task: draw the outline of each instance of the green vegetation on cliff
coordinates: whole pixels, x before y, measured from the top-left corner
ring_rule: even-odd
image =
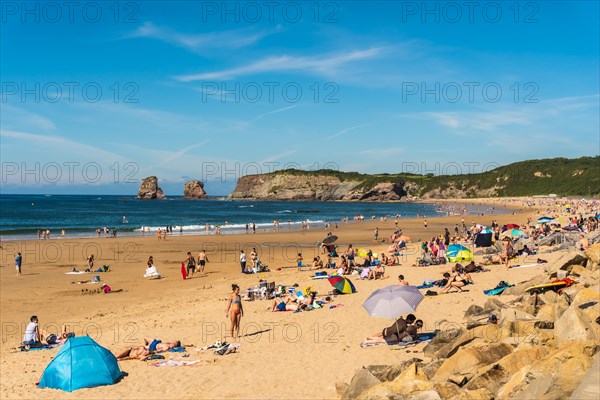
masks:
[[[499,167],[484,173],[434,176],[433,174],[423,175],[406,173],[390,174],[363,174],[356,172],[343,172],[329,169],[310,171],[292,169],[276,171],[269,175],[285,174],[309,177],[314,176],[328,176],[335,177],[342,181],[357,181],[361,183],[354,188],[363,191],[368,191],[379,183],[396,182],[414,186],[417,191],[412,194],[418,196],[435,191],[442,191],[451,189],[461,191],[467,197],[479,197],[484,191],[487,195],[510,196],[545,195],[552,193],[559,195],[579,195],[584,196],[600,194],[600,156],[571,159],[560,158],[522,161]]]

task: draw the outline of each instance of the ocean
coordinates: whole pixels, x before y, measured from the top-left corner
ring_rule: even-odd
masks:
[[[385,217],[392,220],[397,213],[402,218],[413,218],[417,215],[431,217],[460,212],[460,206],[449,209],[447,205],[420,203],[299,202],[265,201],[238,201],[222,199],[186,200],[181,197],[171,197],[166,200],[148,201],[136,200],[134,196],[102,195],[24,195],[2,194],[0,198],[0,239],[5,240],[28,239],[37,238],[37,229],[50,229],[52,238],[58,237],[64,228],[68,237],[94,237],[96,228],[116,228],[118,236],[140,235],[140,227],[149,227],[153,232],[168,225],[174,226],[173,231],[178,233],[181,225],[184,235],[206,234],[205,225],[210,225],[209,233],[213,233],[214,225],[220,225],[222,234],[244,232],[246,223],[256,224],[257,230],[272,229],[275,220],[279,221],[281,229],[300,229],[301,221],[309,221],[310,227],[323,228],[326,220],[333,224],[338,223],[344,218],[349,218],[351,222],[354,216],[362,215],[366,219]],[[470,204],[467,214],[488,213],[486,206]],[[503,209],[494,211],[502,214]]]

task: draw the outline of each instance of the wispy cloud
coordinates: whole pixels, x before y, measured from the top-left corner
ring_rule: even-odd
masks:
[[[281,30],[281,26],[277,25],[274,29],[259,31],[252,29],[245,29],[197,33],[184,33],[176,31],[171,28],[162,26],[158,26],[151,22],[146,22],[131,33],[125,36],[127,38],[150,38],[160,40],[195,52],[199,52],[210,49],[225,48],[235,49],[245,47],[256,43],[264,38]]]
[[[326,139],[332,139],[343,135],[351,131],[361,128],[373,125],[373,123],[366,123],[368,124],[364,124],[347,128],[341,130],[332,135],[325,138]]]
[[[257,121],[267,116],[289,110],[294,108],[298,106],[297,105],[294,105],[290,106],[282,108],[272,111],[262,114],[261,114],[254,119],[254,121]]]
[[[299,149],[293,149],[285,151],[265,158],[259,162],[260,165],[273,162],[287,157],[294,154],[298,153]]]
[[[363,150],[359,152],[359,154],[373,156],[387,156],[399,154],[404,152],[406,148],[402,147],[385,147],[387,148],[369,149]]]
[[[493,111],[485,110],[481,105],[477,111],[455,111],[421,112],[401,115],[402,118],[407,118],[433,121],[442,126],[450,128],[450,132],[459,135],[464,135],[473,130],[491,132],[501,128],[530,126],[546,119],[578,111],[597,109],[599,96],[598,94],[583,96],[543,100],[538,103],[496,105]]]
[[[206,139],[202,141],[202,142],[190,145],[183,148],[176,152],[172,152],[169,156],[164,158],[162,162],[158,165],[161,166],[169,164],[185,155],[194,149],[202,147],[210,141],[210,139]]]
[[[26,128],[39,129],[45,131],[53,131],[56,127],[53,121],[43,116],[24,109],[22,108],[13,106],[7,103],[2,104],[3,116],[1,123],[2,127],[6,129],[22,129]]]
[[[179,81],[185,82],[214,79],[233,79],[238,77],[260,73],[271,72],[294,71],[302,71],[316,75],[331,75],[336,72],[338,68],[346,64],[353,62],[371,59],[377,57],[382,54],[383,48],[379,47],[329,55],[320,55],[309,57],[287,56],[287,55],[268,57],[258,61],[249,64],[234,68],[211,72],[176,76],[175,79]]]
[[[70,155],[85,155],[86,159],[107,160],[111,162],[124,160],[123,157],[115,153],[107,151],[97,147],[68,139],[60,136],[44,135],[20,131],[12,130],[0,129],[0,138],[10,138],[20,140],[27,144],[27,146],[43,145],[44,150],[49,154],[62,153]]]

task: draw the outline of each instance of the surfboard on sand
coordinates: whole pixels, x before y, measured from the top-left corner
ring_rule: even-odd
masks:
[[[534,290],[540,290],[548,289],[561,288],[566,286],[568,285],[564,282],[553,282],[555,283],[550,283],[537,285],[526,288],[525,291],[528,292]]]
[[[187,271],[185,265],[185,264],[183,261],[181,264],[181,273],[184,280],[188,279],[187,278]]]

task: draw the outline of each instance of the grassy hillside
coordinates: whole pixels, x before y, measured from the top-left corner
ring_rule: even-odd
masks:
[[[584,196],[600,194],[600,156],[571,159],[560,158],[524,161],[502,166],[484,173],[440,176],[408,174],[363,174],[356,172],[343,172],[335,170],[327,170],[305,171],[292,169],[277,171],[272,174],[289,174],[303,176],[322,175],[336,177],[342,181],[352,180],[361,182],[357,189],[367,190],[381,182],[401,182],[418,184],[421,194],[437,189],[443,190],[452,187],[466,191],[467,196],[474,197],[478,196],[478,191],[494,188],[494,192],[499,196],[522,196],[554,193],[558,195],[579,195]]]

